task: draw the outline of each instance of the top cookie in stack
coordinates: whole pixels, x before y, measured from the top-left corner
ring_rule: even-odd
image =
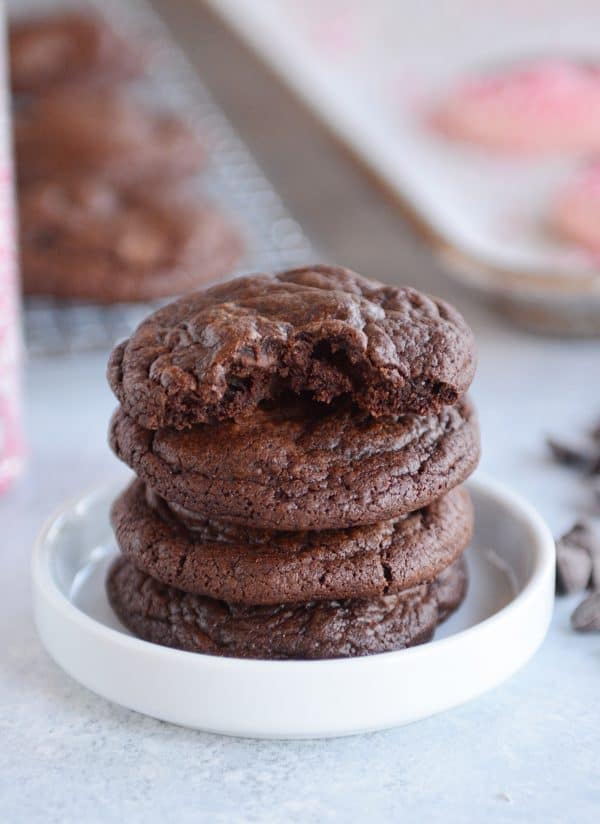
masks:
[[[181,430],[196,424],[248,417],[265,401],[277,401],[285,390],[328,404],[343,395],[375,418],[410,413],[422,414],[437,413],[463,396],[474,377],[475,365],[473,335],[459,313],[445,302],[427,297],[413,289],[386,286],[339,267],[315,266],[276,274],[246,277],[171,304],[144,321],[129,340],[115,350],[109,368],[109,381],[126,412],[150,430],[170,425]]]
[[[123,556],[111,571],[107,585],[111,602],[123,621],[138,634],[156,642],[209,653],[250,657],[299,658],[337,657],[396,649],[429,639],[439,622],[462,601],[466,587],[466,570],[460,557],[472,534],[472,513],[467,492],[459,486],[476,467],[480,440],[473,410],[465,396],[475,370],[473,334],[453,307],[408,288],[388,287],[337,267],[317,266],[277,274],[252,276],[180,300],[151,315],[111,356],[108,379],[121,403],[111,425],[111,446],[140,478],[114,503],[113,522]]]

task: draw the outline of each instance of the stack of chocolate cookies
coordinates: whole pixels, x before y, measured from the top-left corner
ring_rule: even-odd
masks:
[[[113,505],[112,520],[121,555],[109,572],[106,588],[113,608],[127,628],[149,641],[190,651],[237,657],[314,659],[362,655],[399,649],[429,640],[438,625],[461,603],[467,589],[467,571],[462,555],[472,536],[473,514],[468,492],[461,485],[474,469],[479,458],[479,433],[473,409],[465,395],[476,368],[472,333],[453,307],[408,288],[385,286],[340,268],[317,266],[270,275],[251,276],[183,298],[151,315],[111,356],[108,379],[121,404],[111,423],[110,441],[114,451],[138,476]]]
[[[15,101],[14,140],[16,153],[22,278],[25,293],[105,303],[150,300],[182,293],[229,274],[243,249],[238,231],[211,204],[184,191],[184,181],[202,168],[206,154],[202,139],[179,116],[142,103],[129,89],[129,81],[142,77],[149,53],[122,38],[101,18],[86,12],[66,12],[14,21],[10,30],[11,84]]]

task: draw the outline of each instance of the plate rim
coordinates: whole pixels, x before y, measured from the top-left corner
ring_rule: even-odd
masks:
[[[548,525],[532,504],[504,483],[477,471],[466,483],[467,487],[478,490],[483,494],[498,499],[518,514],[532,534],[533,567],[523,588],[508,603],[493,614],[473,625],[444,638],[434,639],[425,644],[404,649],[357,657],[309,660],[281,660],[249,659],[211,655],[161,646],[114,629],[86,614],[62,593],[51,572],[50,561],[52,554],[49,543],[52,531],[63,517],[80,502],[91,496],[117,487],[117,480],[96,485],[65,500],[46,519],[35,540],[31,562],[32,595],[34,600],[41,595],[70,622],[81,626],[93,635],[132,651],[168,659],[195,662],[199,666],[223,670],[233,669],[288,670],[294,667],[317,670],[368,667],[374,659],[392,662],[400,655],[405,662],[430,655],[434,649],[448,648],[499,623],[533,597],[540,588],[545,586],[550,569],[554,572],[555,554],[555,542]]]

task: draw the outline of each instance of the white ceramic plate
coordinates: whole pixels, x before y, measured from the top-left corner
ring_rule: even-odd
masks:
[[[67,673],[95,692],[119,704],[160,719],[203,730],[241,736],[291,738],[345,735],[409,723],[468,701],[508,678],[532,656],[545,637],[552,610],[554,590],[554,543],[547,526],[531,506],[497,482],[480,477],[469,482],[476,510],[475,538],[467,553],[470,576],[469,594],[458,612],[439,630],[434,641],[420,647],[362,658],[319,661],[264,661],[214,657],[170,649],[139,640],[126,631],[112,613],[104,592],[105,571],[116,551],[107,515],[117,487],[102,488],[68,503],[48,522],[35,545],[32,568],[34,611],[38,632],[49,653]]]

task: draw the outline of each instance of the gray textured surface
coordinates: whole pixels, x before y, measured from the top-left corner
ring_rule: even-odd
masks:
[[[572,602],[559,603],[549,638],[533,661],[511,681],[469,705],[409,727],[371,735],[331,741],[276,743],[228,739],[174,728],[111,705],[75,684],[51,662],[37,641],[31,618],[28,568],[32,541],[42,521],[62,500],[121,472],[105,444],[105,429],[114,403],[104,382],[104,356],[84,355],[60,360],[34,360],[28,366],[28,418],[31,455],[27,477],[0,499],[4,544],[0,557],[0,575],[5,585],[0,605],[0,818],[4,822],[286,822],[327,821],[418,822],[597,822],[600,818],[600,700],[600,635],[576,636],[567,627]],[[211,85],[315,240],[326,245],[331,257],[377,278],[420,285],[456,301],[474,326],[480,345],[480,368],[474,394],[480,408],[484,442],[483,469],[508,482],[534,502],[557,531],[567,526],[586,496],[572,475],[548,462],[541,439],[546,432],[584,425],[600,413],[599,343],[550,341],[517,333],[452,289],[439,269],[377,193],[263,73],[202,14],[198,14],[198,58]],[[171,0],[171,14],[185,21],[185,0]]]

